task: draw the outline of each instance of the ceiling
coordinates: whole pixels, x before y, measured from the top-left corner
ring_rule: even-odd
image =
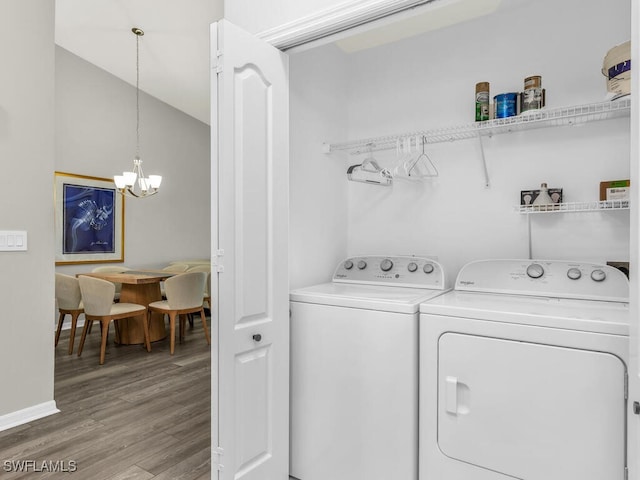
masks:
[[[56,0],[55,37],[56,44],[98,67],[135,86],[136,62],[136,37],[131,30],[135,26],[146,32],[140,39],[140,89],[181,111],[205,123],[210,124],[209,34],[210,24],[223,17],[223,0]],[[526,0],[439,0],[425,4],[424,10],[418,9],[352,30],[329,40],[335,41],[347,54],[491,13],[501,4],[518,4]]]
[[[55,37],[56,44],[102,69],[135,86],[136,46],[136,37],[131,31],[132,26],[140,28],[146,33],[140,39],[140,89],[203,122],[210,123],[209,80],[209,32],[210,24],[222,18],[222,1],[201,0],[56,0]]]
[[[484,16],[496,11],[501,5],[503,0],[443,0],[432,2],[422,8],[396,15],[393,21],[378,22],[379,25],[367,26],[359,31],[353,31],[344,38],[336,39],[336,45],[347,53],[351,53],[407,38]]]

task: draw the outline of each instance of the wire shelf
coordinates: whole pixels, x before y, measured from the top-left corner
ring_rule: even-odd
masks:
[[[629,200],[609,200],[607,201],[577,202],[552,204],[546,205],[520,205],[515,208],[520,214],[536,214],[555,213],[578,212],[591,212],[600,211],[623,210],[629,210]]]
[[[409,137],[422,137],[425,144],[430,144],[455,141],[539,128],[574,125],[620,117],[629,115],[632,99],[628,96],[617,100],[591,104],[553,109],[543,109],[529,112],[516,116],[456,126],[375,137],[347,142],[330,144],[325,144],[324,148],[325,154],[337,151],[347,151],[352,154],[361,154],[366,152],[395,149],[399,140]]]

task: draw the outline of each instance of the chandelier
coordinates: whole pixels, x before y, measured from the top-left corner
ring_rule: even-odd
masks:
[[[114,182],[118,190],[122,195],[140,198],[151,196],[158,192],[162,179],[161,175],[151,175],[145,177],[142,167],[142,161],[140,157],[140,117],[139,94],[139,39],[145,33],[139,28],[135,27],[131,30],[136,36],[136,153],[133,162],[133,170],[124,172],[123,174],[114,176]]]

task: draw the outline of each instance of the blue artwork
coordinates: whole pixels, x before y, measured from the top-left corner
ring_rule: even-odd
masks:
[[[68,184],[64,184],[62,204],[63,208],[63,254],[100,253],[115,253],[115,233],[116,229],[114,212],[115,200],[115,189],[93,187]]]

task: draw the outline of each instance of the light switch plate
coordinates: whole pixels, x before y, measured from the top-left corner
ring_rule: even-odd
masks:
[[[27,251],[27,231],[0,231],[0,251]]]

